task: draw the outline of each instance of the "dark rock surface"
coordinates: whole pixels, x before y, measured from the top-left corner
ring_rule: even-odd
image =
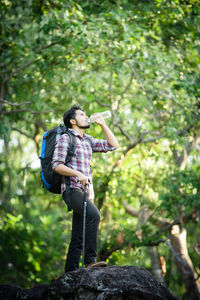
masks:
[[[112,267],[101,268],[81,269],[67,273],[48,285],[39,285],[31,289],[27,290],[17,287],[6,285],[0,285],[0,300],[55,300],[133,300],[173,300],[175,299],[166,287],[155,279],[147,270],[138,267],[130,266],[121,266],[123,267],[114,266]]]

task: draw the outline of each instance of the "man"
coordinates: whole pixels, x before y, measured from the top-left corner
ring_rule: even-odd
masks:
[[[65,266],[65,273],[79,268],[80,259],[82,247],[83,208],[84,186],[88,184],[88,197],[86,219],[85,261],[85,266],[88,267],[100,266],[102,267],[107,265],[106,262],[96,262],[98,230],[100,219],[100,215],[99,211],[93,202],[94,194],[93,189],[91,168],[90,166],[92,155],[92,149],[93,147],[93,152],[103,152],[112,151],[119,147],[118,143],[115,137],[104,121],[104,119],[97,114],[92,115],[95,120],[95,123],[101,127],[105,135],[105,140],[96,139],[84,133],[85,129],[90,127],[87,116],[80,106],[72,106],[69,110],[65,112],[63,118],[65,126],[69,129],[76,139],[76,148],[75,155],[67,165],[65,165],[66,156],[69,149],[70,139],[68,134],[63,134],[57,142],[56,144],[52,161],[52,166],[54,171],[64,176],[70,177],[70,203],[66,203],[73,209],[72,234]],[[65,177],[63,177],[63,181],[61,186],[61,190],[64,200],[66,197],[66,190]],[[88,139],[89,138],[93,146],[92,148]]]

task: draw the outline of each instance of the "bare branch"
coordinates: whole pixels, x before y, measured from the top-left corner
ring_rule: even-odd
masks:
[[[143,138],[142,133],[138,139],[134,139],[134,138],[129,136],[119,124],[120,123],[116,123],[115,126],[119,128],[122,134],[129,140],[129,144],[126,147],[121,156],[114,164],[110,172],[107,176],[105,180],[102,185],[102,191],[106,191],[110,179],[115,169],[122,163],[128,152],[135,148],[137,145],[143,142],[147,143],[148,142],[156,142],[156,140],[160,139],[165,136],[164,135],[158,136],[154,138],[144,139]],[[97,199],[98,203],[98,208],[101,209],[104,199],[104,192],[102,196]],[[146,132],[143,133],[147,133],[147,130]]]
[[[130,204],[127,203],[129,202],[123,201],[123,203],[125,207],[126,212],[132,216],[135,217],[139,217],[139,210],[135,210]]]
[[[132,141],[132,137],[125,131],[119,123],[120,122],[116,122],[115,124],[116,128],[117,126],[118,128],[123,135],[131,142]]]
[[[2,82],[1,86],[0,97],[1,102],[0,103],[0,110],[2,110],[3,103],[2,102],[4,98],[5,90],[6,83],[14,76],[18,73],[20,72],[32,64],[35,60],[32,60],[30,61],[24,65],[20,67],[13,72],[5,78],[4,79]]]
[[[4,87],[7,81],[8,81],[14,76],[18,73],[20,72],[29,66],[37,60],[38,59],[33,59],[22,66],[18,68],[5,78],[2,83],[2,87],[4,84]],[[36,53],[40,53],[43,50],[55,45],[60,43],[60,41],[56,41],[58,42],[53,42],[50,44],[42,47],[36,51]],[[2,97],[1,98],[2,100]]]
[[[199,142],[200,140],[200,130],[198,130],[197,134],[194,136],[192,141],[187,143],[187,144],[183,146],[183,149],[180,154],[178,151],[174,151],[174,157],[175,163],[179,166],[181,170],[184,170],[188,157],[192,151],[196,146]]]
[[[122,99],[123,99],[124,96],[126,92],[127,92],[131,85],[134,77],[134,74],[133,70],[132,70],[130,78],[128,83],[127,86],[126,86],[121,94],[121,97],[120,102],[121,100]]]
[[[150,210],[150,214],[149,216],[152,222],[153,223],[158,226],[162,225],[163,226],[168,225],[172,226],[175,225],[171,223],[169,222],[171,221],[166,218],[161,217],[159,216],[155,218],[153,216],[153,211]],[[132,216],[135,217],[139,217],[140,211],[135,209],[134,207],[125,201],[123,201],[123,203],[125,207],[126,212]]]
[[[131,142],[131,147],[128,149],[134,148],[137,144],[142,143],[156,142],[156,141],[161,139],[167,137],[167,134],[160,134],[160,132],[158,131],[145,131],[141,132],[139,137],[134,143],[134,137],[131,137],[122,127],[119,123],[115,123],[115,126],[119,128],[120,132]],[[189,124],[187,127],[181,130],[176,132],[177,135],[181,136],[188,132],[194,125],[195,124]],[[194,143],[196,145],[199,141],[200,132],[199,131],[196,137],[193,142],[188,145],[188,150],[187,148],[188,153],[191,152],[191,148],[194,147]],[[145,140],[144,136],[149,134],[153,134],[157,136],[153,137],[147,138]]]
[[[113,77],[113,70],[111,69],[110,75],[109,88],[110,100],[112,104],[112,91]]]
[[[181,263],[184,264],[184,260],[181,258],[181,254],[180,253],[176,253],[169,240],[165,239],[164,240],[164,241],[168,246],[171,251],[171,252],[175,258],[177,260]]]
[[[146,139],[142,139],[142,143],[156,142],[156,141],[165,137],[164,133],[163,135],[157,136],[152,138]]]
[[[114,246],[108,249],[106,249],[102,251],[100,251],[99,255],[98,253],[99,257],[99,260],[104,260],[104,261],[108,258],[109,258],[112,253],[116,251],[121,249],[121,248],[125,246],[123,245],[122,247],[122,245],[120,246]]]
[[[132,70],[130,78],[128,83],[122,92],[120,96],[120,99],[118,100],[117,107],[118,108],[121,103],[121,102],[124,97],[124,96],[130,87],[132,83],[134,76],[134,71]]]
[[[183,101],[184,105],[180,103],[172,93],[171,91],[169,95],[168,96],[165,92],[164,95],[165,96],[169,98],[169,99],[182,109],[182,110],[188,112],[186,111],[191,110],[191,106],[186,104],[185,104]]]
[[[4,100],[0,99],[0,102],[13,106],[19,106],[24,105],[31,104],[31,102],[15,103],[14,103]]]
[[[111,109],[109,110],[112,110],[112,108],[110,104],[105,104],[101,102],[96,98],[96,102],[100,105],[99,106],[103,107],[107,107]]]
[[[100,251],[99,254],[99,258],[100,260],[104,260],[108,259],[110,255],[114,252],[123,248],[129,245],[131,245],[133,247],[144,246],[148,247],[157,246],[161,243],[165,243],[166,241],[166,239],[160,239],[156,241],[148,241],[146,242],[142,241],[138,243],[133,241],[134,242],[130,242],[130,240],[126,239],[126,241],[125,239],[121,245],[112,245],[109,249],[105,248]]]
[[[3,80],[2,85],[1,87],[5,86],[5,85],[7,82],[8,81],[16,74],[20,72],[32,64],[35,60],[32,60],[28,62],[22,66],[18,68],[9,75]],[[1,101],[3,98],[4,97],[1,97]]]
[[[158,136],[160,137],[150,138],[145,140],[145,138],[143,141],[142,137],[140,137],[136,140],[135,140],[131,137],[118,125],[116,125],[126,137],[127,134],[127,138],[130,142],[127,146],[125,150],[123,152],[120,158],[120,159],[117,160],[113,166],[108,177],[112,176],[112,175],[114,171],[118,166],[119,161],[121,161],[120,165],[126,156],[127,154],[127,153],[133,149],[139,144],[144,142],[145,143],[152,142],[156,142],[157,139],[160,139],[165,136],[164,135]],[[104,185],[108,184],[108,182],[104,183]],[[101,207],[100,205],[99,208]]]
[[[21,130],[14,127],[11,128],[13,129],[11,130],[16,131],[25,136],[31,139],[34,139],[34,136],[32,136],[22,131]]]
[[[148,130],[150,131],[143,131],[142,133],[145,135],[149,134],[160,135],[160,132],[158,131]]]
[[[148,95],[146,92],[146,91],[142,82],[138,76],[136,71],[135,70],[133,66],[132,69],[132,70],[139,84],[143,91],[146,96],[147,99],[150,103],[153,108],[154,112],[155,110],[156,118],[160,118],[160,116],[159,112],[156,108],[152,100]]]
[[[160,228],[159,233],[159,234],[163,233],[161,232],[170,231],[173,226],[176,225],[180,225],[181,221],[180,222],[180,217],[175,218],[175,219],[172,223],[171,220],[158,215],[159,216],[154,216],[153,210],[152,213],[150,213],[148,220],[153,224],[159,228]],[[125,207],[127,213],[134,217],[139,217],[139,215],[140,211],[136,210],[133,206],[129,204],[125,201],[123,201],[123,203]],[[182,222],[186,223],[191,220],[192,214],[193,216],[194,210],[193,212],[187,215],[183,215],[182,218]]]
[[[153,247],[151,246],[157,246],[161,243],[165,243],[165,240],[167,239],[159,239],[159,240],[151,242],[150,241],[146,242],[142,245],[147,246]]]
[[[59,41],[53,42],[47,45],[42,47],[35,52],[38,53],[39,53],[43,50],[51,47],[55,45],[60,44],[61,40]]]
[[[177,135],[182,136],[186,133],[189,132],[190,129],[194,127],[194,121],[196,121],[199,117],[199,115],[195,115],[193,118],[193,122],[191,123],[187,126],[181,130],[177,131],[176,132]]]
[[[5,114],[3,115],[8,114],[9,114],[21,112],[28,112],[32,114],[40,114],[52,112],[53,111],[48,110],[50,111],[33,111],[26,109],[15,109],[17,110],[4,111],[0,111],[0,114]]]
[[[2,81],[0,95],[0,100],[2,100],[0,103],[0,110],[2,110],[2,101],[4,101],[5,87],[7,82],[14,76],[18,73],[20,72],[35,62],[38,59],[33,59],[22,66],[18,68],[14,71],[12,72]],[[58,42],[53,42],[48,45],[42,47],[36,51],[36,53],[40,53],[43,50],[60,43],[60,41],[56,41]]]

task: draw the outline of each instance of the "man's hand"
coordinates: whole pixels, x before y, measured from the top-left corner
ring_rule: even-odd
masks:
[[[119,146],[119,145],[116,138],[112,132],[108,127],[106,124],[105,120],[104,119],[100,114],[96,113],[95,113],[91,115],[90,118],[91,119],[97,124],[100,125],[105,135],[106,139],[110,145],[116,148],[116,150]]]
[[[102,116],[97,113],[93,113],[95,114],[92,114],[90,118],[92,118],[92,121],[93,119],[95,123],[101,126],[105,125],[106,124],[104,118],[100,117]]]
[[[119,146],[119,145],[116,138],[112,132],[108,127],[106,124],[106,123],[103,117],[97,113],[93,114],[92,114],[90,118],[92,118],[95,122],[96,124],[100,125],[105,135],[106,139],[110,145],[116,148],[116,150]]]
[[[86,185],[87,185],[91,182],[90,181],[89,177],[88,177],[82,173],[80,172],[77,173],[78,180],[81,184]]]

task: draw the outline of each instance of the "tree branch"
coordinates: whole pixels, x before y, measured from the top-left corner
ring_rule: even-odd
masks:
[[[187,215],[185,215],[181,216],[182,220],[181,222],[180,217],[175,218],[175,219],[172,223],[169,219],[158,216],[154,217],[154,215],[153,210],[148,219],[149,221],[150,222],[159,228],[161,228],[160,233],[161,235],[161,232],[168,231],[175,225],[180,225],[182,221],[183,222],[186,223],[191,220],[191,216],[192,217],[195,210],[194,211]],[[123,204],[127,213],[134,217],[139,217],[139,215],[140,211],[137,210],[131,205],[127,202],[123,200]]]
[[[20,67],[14,71],[3,80],[1,85],[0,98],[1,102],[0,103],[0,110],[2,110],[3,104],[2,102],[4,101],[5,87],[6,83],[16,74],[20,72],[32,64],[35,60],[32,60],[30,61],[24,65]]]
[[[13,129],[11,130],[16,131],[25,136],[31,139],[34,139],[34,136],[32,136],[22,131],[21,130],[14,127],[11,128]]]
[[[22,112],[28,112],[32,114],[40,114],[52,112],[53,111],[48,110],[50,111],[31,111],[27,109],[15,109],[17,110],[5,111],[0,111],[0,114],[4,114],[2,115],[15,113]]]
[[[165,137],[164,133],[163,135],[158,136],[153,138],[146,139],[142,139],[142,143],[156,142],[156,141]]]
[[[117,246],[117,245],[110,248],[99,252],[98,257],[99,255],[99,260],[107,261],[105,260],[108,259],[112,253],[116,251],[122,249],[120,248],[124,247],[124,245],[122,246],[123,245]]]
[[[0,110],[2,110],[3,103],[2,102],[4,98],[5,90],[5,86],[8,81],[14,76],[18,73],[20,72],[35,62],[38,59],[33,59],[22,66],[18,68],[14,71],[9,74],[2,82],[1,86],[0,97],[1,102],[0,103]],[[43,50],[53,46],[60,43],[62,41],[56,41],[58,42],[53,42],[47,45],[42,47],[36,51],[36,53],[40,53]]]
[[[181,258],[181,254],[180,253],[176,253],[169,240],[165,239],[164,240],[164,244],[165,242],[168,246],[172,254],[175,258],[177,260],[181,263],[184,264],[184,260]]]
[[[156,117],[156,118],[160,118],[160,116],[159,112],[156,108],[152,100],[148,95],[146,92],[146,91],[142,82],[138,76],[136,71],[135,70],[133,66],[132,69],[132,70],[139,84],[143,91],[146,96],[147,99],[150,103],[155,113]]]
[[[112,91],[113,77],[113,70],[111,69],[110,75],[109,88],[110,100],[112,104]]]
[[[106,245],[103,250],[102,248],[99,253],[99,259],[102,260],[107,260],[113,252],[117,251],[124,248],[125,247],[129,245],[134,248],[134,247],[138,246],[137,247],[143,246],[150,247],[157,246],[161,243],[165,243],[166,241],[166,239],[161,239],[154,241],[150,242],[152,241],[144,242],[142,241],[138,243],[136,242],[131,243],[129,239],[126,240],[125,239],[121,245],[117,245],[115,244],[108,248],[110,249],[107,249]]]
[[[4,87],[7,82],[8,81],[16,74],[20,72],[32,64],[35,60],[32,60],[28,62],[22,66],[18,68],[5,78],[2,83],[1,88],[3,85]],[[1,97],[1,101],[3,98],[4,97]]]
[[[40,53],[41,51],[49,48],[55,45],[60,44],[60,43],[62,40],[54,42],[53,42],[47,45],[42,47],[36,51],[36,53]]]
[[[139,217],[139,210],[135,210],[132,205],[128,204],[128,202],[124,201],[123,202],[124,207],[125,205],[125,209],[127,213],[134,217]]]
[[[96,102],[100,105],[99,106],[103,107],[107,107],[110,108],[111,111],[112,109],[110,104],[105,104],[101,102],[96,98],[96,100],[95,98]]]
[[[198,130],[197,134],[193,137],[193,141],[192,142],[188,142],[188,144],[184,145],[183,148],[182,152],[180,154],[178,151],[174,151],[174,159],[175,163],[179,166],[181,170],[184,170],[187,160],[187,159],[191,152],[196,146],[199,143],[200,139],[200,130]]]
[[[13,106],[19,106],[24,105],[31,104],[31,102],[15,103],[14,103],[4,100],[0,99],[0,102]]]
[[[127,92],[131,85],[134,77],[134,71],[132,70],[130,78],[128,83],[122,92],[120,96],[120,99],[118,100],[117,107],[118,108],[121,103],[122,99],[123,99],[126,92]]]
[[[131,143],[132,141],[132,137],[124,130],[120,124],[119,125],[118,118],[114,125],[119,129],[123,136],[125,136]],[[114,118],[117,118],[115,111],[114,113],[116,117]]]

